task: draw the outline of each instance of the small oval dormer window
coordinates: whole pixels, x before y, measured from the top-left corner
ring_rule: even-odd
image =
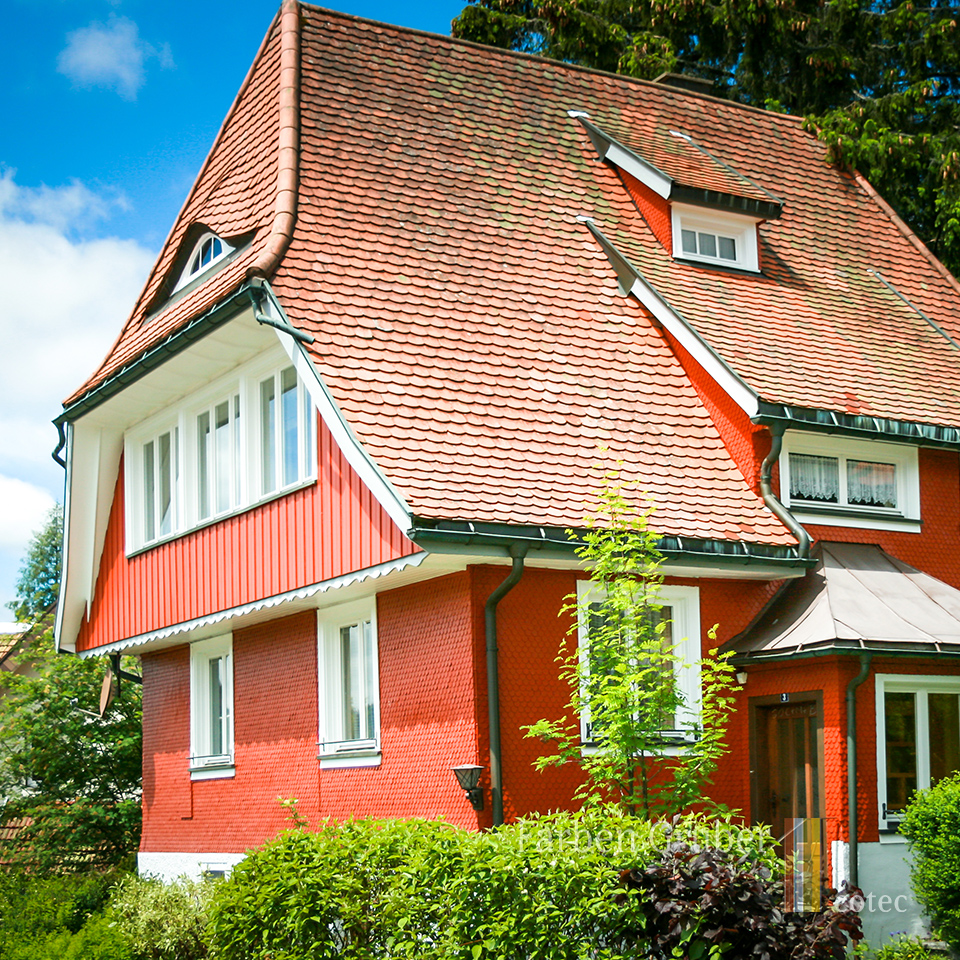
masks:
[[[208,232],[201,236],[194,248],[188,260],[187,265],[174,291],[182,288],[209,269],[232,252],[233,248],[214,233]]]

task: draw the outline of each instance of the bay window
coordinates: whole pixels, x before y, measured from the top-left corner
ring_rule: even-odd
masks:
[[[316,409],[307,389],[300,381],[293,366],[263,359],[219,380],[182,402],[175,411],[168,410],[127,432],[125,439],[127,495],[127,549],[130,553],[243,509],[316,478]]]

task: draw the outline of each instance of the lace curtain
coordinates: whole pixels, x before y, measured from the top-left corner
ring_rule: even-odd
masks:
[[[880,507],[893,508],[897,507],[896,496],[895,465],[853,460],[847,460],[847,500],[851,504]]]
[[[839,462],[837,458],[798,454],[791,454],[789,459],[790,467],[790,494],[792,499],[831,503],[839,503]]]

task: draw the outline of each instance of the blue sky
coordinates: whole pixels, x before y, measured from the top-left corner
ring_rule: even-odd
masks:
[[[278,7],[280,0],[242,0],[208,3],[165,0],[0,0],[5,40],[0,70],[3,109],[0,135],[0,345],[0,621],[10,620],[5,604],[13,599],[18,567],[30,537],[56,499],[63,500],[63,472],[50,457],[58,436],[50,421],[60,412],[60,402],[93,371],[116,336],[180,207]],[[330,4],[343,12],[444,34],[465,0],[391,4],[373,0]]]

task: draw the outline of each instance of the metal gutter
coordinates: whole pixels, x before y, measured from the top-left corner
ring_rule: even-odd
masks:
[[[790,531],[798,542],[798,554],[801,559],[808,559],[810,554],[811,537],[793,515],[773,492],[772,485],[772,471],[780,456],[784,429],[779,424],[770,427],[772,441],[770,451],[762,463],[760,477],[760,491],[764,502],[771,511]]]
[[[832,640],[816,646],[735,653],[730,661],[738,665],[744,665],[832,656],[847,656],[867,654],[891,658],[960,657],[960,644],[942,644],[937,641],[925,643],[904,642],[897,644],[881,641],[859,640],[842,641]]]
[[[847,779],[848,801],[848,830],[849,886],[859,887],[858,864],[859,845],[858,832],[856,719],[856,690],[867,678],[872,658],[872,653],[865,653],[860,656],[860,672],[849,682],[846,693],[847,729]]]
[[[584,542],[585,530],[569,532],[567,528],[517,525],[476,521],[430,520],[414,516],[414,524],[405,535],[419,546],[434,552],[443,552],[443,547],[453,545],[494,547],[507,549],[524,543],[528,549],[557,551],[575,557],[575,549]],[[759,544],[736,541],[707,540],[664,535],[657,546],[668,560],[701,559],[717,565],[748,565],[754,563],[772,563],[790,567],[811,567],[817,561],[800,556],[796,547]]]
[[[791,429],[873,439],[960,450],[960,428],[870,416],[848,414],[824,409],[806,408],[760,400],[757,413],[751,418],[754,423]]]
[[[518,583],[524,571],[524,559],[529,547],[525,544],[517,544],[510,550],[513,561],[511,572],[489,596],[484,607],[485,626],[489,743],[490,783],[493,827],[501,826],[504,822],[503,809],[502,753],[500,721],[500,705],[498,661],[497,608],[499,603]]]

